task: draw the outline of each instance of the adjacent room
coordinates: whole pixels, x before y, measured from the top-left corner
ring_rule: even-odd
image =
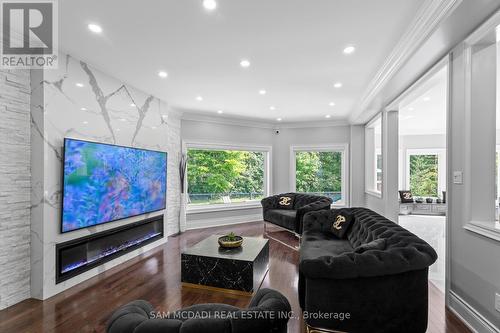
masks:
[[[181,1],[85,0],[1,0],[0,41],[0,333],[92,332],[97,333],[247,333],[251,332],[308,333],[500,333],[500,226],[498,221],[500,194],[500,0],[310,0],[185,0]]]

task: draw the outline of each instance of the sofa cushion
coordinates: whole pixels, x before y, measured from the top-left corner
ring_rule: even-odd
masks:
[[[382,238],[378,239],[377,239],[365,244],[363,244],[355,248],[354,251],[356,253],[362,253],[366,251],[375,250],[384,250],[386,246],[386,239]]]
[[[298,213],[294,210],[282,209],[271,209],[266,211],[264,216],[265,220],[273,223],[290,230],[294,230],[295,228],[296,214]]]
[[[335,211],[335,214],[331,215],[331,224],[330,231],[336,236],[341,239],[347,238],[347,232],[352,223],[354,218],[351,213],[343,209]]]
[[[277,205],[279,209],[293,210],[294,208],[294,199],[295,199],[293,195],[280,195],[278,199]]]
[[[411,191],[406,191],[406,190],[404,191],[399,191],[399,194],[401,203],[413,203],[414,201],[414,199]]]
[[[310,259],[326,256],[336,256],[348,252],[352,252],[353,248],[347,240],[337,238],[336,236],[331,233],[318,231],[312,231],[304,234],[301,242],[300,257],[300,261]]]

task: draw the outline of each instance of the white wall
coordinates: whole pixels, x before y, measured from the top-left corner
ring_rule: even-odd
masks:
[[[0,291],[0,310],[30,297],[30,165],[30,97],[29,70],[2,70],[0,72],[0,168]]]
[[[298,128],[291,128],[287,126],[280,126],[280,134],[276,134],[275,127],[270,124],[258,124],[240,122],[236,123],[216,117],[198,117],[187,116],[188,119],[182,119],[182,140],[209,143],[220,143],[262,145],[272,146],[271,194],[276,194],[290,191],[290,145],[316,145],[350,143],[350,126],[322,126]],[[254,221],[262,219],[262,211],[260,206],[256,208],[214,212],[192,213],[187,214],[187,229],[217,225]]]
[[[144,252],[167,241],[167,235],[177,231],[179,208],[179,189],[178,164],[180,153],[180,118],[170,111],[166,103],[152,96],[137,90],[81,61],[66,55],[60,54],[59,70],[31,71],[32,98],[31,109],[32,117],[32,161],[33,169],[31,198],[32,202],[31,219],[31,297],[45,299]],[[63,140],[66,136],[80,139],[153,149],[168,152],[167,201],[167,211],[153,213],[61,234],[60,229],[61,200],[62,188],[61,180]],[[148,217],[162,214],[165,216],[164,230],[166,234],[164,238],[106,263],[69,280],[56,284],[55,279],[56,274],[55,249],[56,244],[113,228]],[[84,87],[77,87],[75,83],[82,83]]]
[[[466,153],[466,136],[472,123],[466,116],[465,76],[466,70],[466,60],[463,45],[454,46],[459,42],[499,6],[500,1],[483,1],[481,7],[472,1],[464,1],[459,7],[428,40],[393,78],[376,99],[379,103],[374,110],[384,109],[395,98],[432,67],[436,61],[452,50],[450,68],[451,72],[448,139],[448,230],[447,234],[449,265],[447,272],[447,304],[479,332],[500,332],[500,312],[495,310],[495,293],[500,293],[500,242],[465,229],[464,226],[470,221],[470,209],[472,205],[471,195],[465,188],[474,189],[474,180],[469,177],[472,173],[471,162],[472,157]],[[479,164],[483,162],[489,167],[486,171],[473,173],[480,177],[490,177],[493,169],[488,169],[495,164],[491,160],[494,150],[493,133],[487,132],[490,139],[481,150],[492,148],[489,158],[472,161]],[[367,206],[389,217],[392,212],[386,200],[367,196],[366,201]],[[464,171],[464,184],[452,184],[451,171]],[[397,184],[397,168],[391,174],[384,163],[384,184],[390,179]],[[389,122],[385,130],[390,138],[397,132],[397,123]],[[482,183],[487,196],[493,185],[490,178],[490,184]],[[472,117],[478,117],[483,110],[475,108]],[[495,71],[495,66],[483,64],[486,70]],[[391,143],[386,141],[384,145],[386,152]],[[398,164],[389,158],[388,163],[393,166]],[[397,153],[398,145],[392,147],[393,153]],[[365,115],[365,120],[374,114],[373,113]],[[475,192],[481,190],[478,185]],[[479,94],[484,95],[486,89]]]
[[[334,126],[330,127],[291,128],[281,128],[279,135],[275,135],[273,141],[273,193],[283,193],[291,190],[290,177],[290,146],[297,145],[306,145],[345,144],[350,144],[350,126]]]
[[[466,190],[472,180],[465,177],[464,184],[453,184],[449,180],[448,219],[449,229],[450,269],[447,273],[450,284],[450,290],[451,294],[448,300],[451,307],[475,326],[479,332],[488,332],[473,315],[474,311],[500,329],[500,313],[494,309],[495,293],[500,293],[500,242],[463,229],[470,218],[468,211],[471,204]],[[450,169],[463,171],[467,174],[470,167],[470,160],[466,152],[466,133],[470,124],[466,117],[465,80],[464,76],[466,63],[463,45],[460,45],[453,50],[451,67],[452,73],[451,108],[449,146],[448,144]],[[482,110],[475,109],[472,113],[478,113]]]

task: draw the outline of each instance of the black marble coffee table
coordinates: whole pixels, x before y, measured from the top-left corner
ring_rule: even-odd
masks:
[[[268,270],[269,258],[269,244],[267,239],[251,237],[244,237],[243,245],[239,248],[233,249],[224,249],[219,247],[218,238],[222,235],[213,235],[189,248],[181,253],[181,280],[184,286],[213,289],[215,288],[225,291],[229,291],[235,293],[250,294],[258,290]]]

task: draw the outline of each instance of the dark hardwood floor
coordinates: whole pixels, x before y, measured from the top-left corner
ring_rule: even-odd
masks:
[[[166,245],[159,247],[84,282],[45,301],[29,299],[0,312],[0,333],[45,332],[57,332],[62,333],[75,332],[104,332],[107,319],[117,307],[135,299],[144,299],[150,302],[160,311],[171,311],[197,303],[217,302],[229,304],[240,307],[247,307],[250,297],[198,289],[182,288],[180,282],[180,250],[201,240],[209,235],[226,232],[229,227],[221,227],[199,230],[193,230],[174,237],[170,237]],[[289,299],[295,314],[300,313],[297,297],[298,261],[298,253],[276,241],[270,240],[270,270],[261,286],[277,289]],[[429,297],[430,303],[428,332],[435,333],[470,332],[463,323],[450,312],[445,310],[443,294],[430,283]],[[263,223],[249,223],[231,227],[230,230],[245,236],[263,236]],[[289,332],[305,332],[302,321],[298,318],[289,322]],[[279,237],[291,237],[284,233],[279,233]]]

